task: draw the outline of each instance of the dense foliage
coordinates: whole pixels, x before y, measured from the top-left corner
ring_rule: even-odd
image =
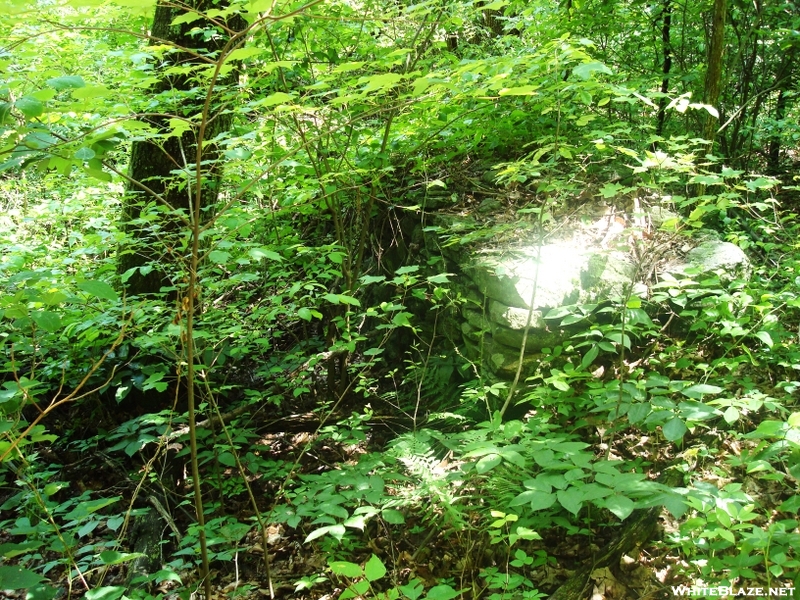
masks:
[[[465,2],[222,0],[6,0],[0,17],[0,245],[0,589],[32,598],[260,597],[281,595],[406,598],[661,597],[676,585],[800,588],[798,512],[800,468],[800,230],[797,223],[797,84],[800,12],[794,2],[593,0]],[[676,246],[702,228],[736,244],[750,255],[753,269],[734,278],[700,273],[654,281],[602,304],[561,306],[547,315],[554,329],[569,333],[512,383],[493,378],[480,361],[469,361],[448,321],[470,302],[442,249],[464,251],[525,226],[542,240],[566,208],[593,199],[619,203],[642,199],[675,212],[662,228]],[[509,212],[520,222],[486,218],[448,229],[430,222],[436,212],[465,217],[487,211]],[[660,241],[631,237],[641,271]],[[635,524],[657,523],[662,534],[637,537]],[[589,568],[577,590],[563,586]]]

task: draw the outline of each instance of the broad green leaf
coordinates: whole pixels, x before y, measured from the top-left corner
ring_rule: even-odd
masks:
[[[146,555],[142,553],[127,553],[110,550],[100,552],[100,558],[104,565],[114,565],[133,560]]]
[[[0,555],[4,558],[12,558],[30,553],[42,546],[45,542],[34,540],[30,540],[18,543],[6,543],[0,544]],[[2,579],[0,579],[0,583],[2,583]]]
[[[402,79],[402,75],[394,73],[382,73],[384,74],[373,75],[366,80],[366,85],[363,89],[363,92],[371,92],[379,90],[383,90],[394,86]]]
[[[252,152],[242,147],[237,147],[226,149],[223,154],[226,158],[232,160],[247,160],[252,156]]]
[[[509,507],[517,506],[529,503],[533,499],[537,493],[542,493],[535,491],[529,490],[519,494],[509,503]]]
[[[210,252],[208,256],[211,261],[216,264],[223,265],[227,263],[230,258],[230,253],[225,251],[218,250],[214,250]]]
[[[683,421],[679,417],[674,417],[663,425],[662,430],[666,439],[670,441],[677,441],[683,438],[683,437],[688,430]]]
[[[226,60],[233,61],[242,60],[268,52],[267,48],[255,46],[251,46],[247,46],[238,48],[234,50],[227,55]]]
[[[771,336],[769,332],[762,330],[755,333],[756,337],[758,337],[767,347],[772,348],[774,343]]]
[[[445,584],[441,584],[435,586],[430,589],[425,597],[428,600],[451,600],[456,597],[460,596],[460,592],[457,591],[449,585]]]
[[[678,407],[680,412],[681,417],[688,421],[702,421],[711,419],[719,416],[721,414],[718,410],[699,401],[689,400],[680,403]]]
[[[502,460],[501,456],[497,454],[488,454],[479,460],[476,464],[476,470],[478,474],[483,474],[493,469],[501,464]]]
[[[52,333],[58,331],[61,327],[61,318],[59,314],[49,311],[37,311],[29,313],[31,318],[37,326],[47,332]]]
[[[582,506],[582,496],[578,487],[570,487],[565,490],[559,490],[556,495],[561,506],[568,510],[570,512],[576,515],[578,514]]]
[[[41,582],[43,577],[32,571],[18,566],[12,566],[0,565],[0,588],[13,590],[22,589],[27,589],[33,587]]]
[[[103,85],[92,85],[74,89],[72,93],[72,97],[77,100],[83,100],[108,96],[113,92]]]
[[[521,468],[525,468],[526,464],[525,458],[518,452],[514,450],[506,448],[501,448],[499,452],[501,456],[504,460],[513,464]]]
[[[614,183],[606,183],[599,191],[601,196],[606,199],[616,197],[624,187],[622,185]]]
[[[532,95],[536,93],[538,86],[534,85],[526,85],[517,87],[506,88],[500,89],[499,95],[503,96],[507,95],[509,96],[513,96]]]
[[[551,507],[556,502],[557,498],[556,494],[537,491],[530,496],[530,506],[532,511],[544,510]]]
[[[613,71],[601,62],[587,62],[577,66],[573,69],[573,73],[581,79],[583,80],[587,80],[591,77],[592,73],[599,72],[605,74],[612,75]]]
[[[368,581],[372,582],[381,579],[386,575],[387,571],[381,560],[376,555],[372,554],[370,558],[366,563],[364,567],[364,574]]]
[[[102,281],[94,280],[87,280],[78,283],[77,287],[81,290],[89,294],[98,298],[116,302],[120,299],[117,293],[109,284]]]
[[[87,600],[116,600],[124,595],[126,591],[126,588],[121,586],[106,586],[87,591],[84,597]]]
[[[47,80],[47,85],[56,90],[59,91],[66,89],[75,89],[85,87],[85,83],[82,77],[78,76],[59,76]]]
[[[364,575],[362,568],[357,564],[345,561],[329,561],[328,564],[333,574],[347,577],[354,579],[361,577]]]
[[[287,93],[283,92],[276,92],[260,100],[256,104],[259,106],[265,107],[269,107],[278,105],[291,103],[293,99],[291,95]]]
[[[633,424],[643,421],[651,412],[651,407],[650,403],[644,402],[634,404],[629,407],[627,414],[629,422]]]
[[[187,11],[174,18],[171,22],[171,26],[175,26],[183,24],[189,24],[205,18],[202,14],[194,11]]]
[[[707,384],[696,384],[682,390],[681,393],[686,396],[693,399],[702,399],[703,396],[707,394],[719,394],[724,390],[720,387]]]
[[[327,514],[343,519],[347,519],[349,515],[348,511],[344,508],[336,504],[327,502],[319,505],[318,509]]]
[[[75,158],[86,161],[93,159],[97,154],[91,148],[87,147],[83,147],[78,150],[74,155]]]
[[[351,598],[360,598],[365,596],[370,587],[370,581],[363,579],[351,585],[339,596],[339,600],[348,600]]]
[[[599,354],[599,349],[597,345],[593,344],[591,348],[587,352],[584,356],[582,360],[580,365],[579,370],[585,370],[592,364]]]
[[[614,495],[603,500],[601,504],[621,520],[625,520],[634,511],[634,502],[625,496],[619,495]]]
[[[23,96],[14,102],[14,106],[28,118],[34,118],[43,114],[44,110],[44,104],[39,100],[30,96]]]
[[[274,251],[264,248],[251,248],[248,253],[253,259],[258,260],[267,259],[275,261],[282,261],[283,257],[278,253]]]
[[[343,522],[342,524],[346,527],[362,530],[362,532],[365,528],[367,523],[367,519],[365,515],[354,515]]]
[[[396,510],[392,509],[383,509],[381,512],[381,516],[387,523],[399,525],[405,523],[405,519],[404,515],[400,512]]]
[[[230,452],[221,452],[217,458],[219,463],[225,466],[231,467],[235,467],[237,463],[234,455]]]
[[[723,414],[723,418],[728,424],[732,424],[738,421],[740,417],[740,413],[738,409],[730,405]]]
[[[417,600],[422,594],[424,590],[422,582],[418,579],[412,579],[407,585],[399,586],[399,589],[405,597],[409,600]]]

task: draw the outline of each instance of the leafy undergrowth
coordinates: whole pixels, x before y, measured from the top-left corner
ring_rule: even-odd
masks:
[[[506,415],[500,415],[509,384],[488,379],[453,346],[428,347],[410,305],[431,307],[443,315],[463,302],[438,264],[399,267],[393,277],[366,276],[358,298],[326,290],[342,254],[335,244],[312,248],[286,242],[279,249],[286,264],[258,282],[274,292],[265,299],[250,282],[261,267],[243,260],[237,277],[217,284],[215,311],[209,313],[201,373],[207,374],[198,439],[212,584],[219,597],[384,598],[534,598],[550,596],[587,569],[576,598],[669,598],[675,585],[798,588],[800,445],[798,315],[796,227],[789,216],[778,223],[762,219],[757,235],[731,227],[728,234],[760,261],[746,279],[699,273],[655,283],[646,297],[628,296],[605,304],[562,307],[547,316],[553,328],[565,331],[564,343],[542,351]],[[0,506],[0,575],[12,598],[186,598],[203,587],[197,579],[199,539],[193,505],[186,420],[183,410],[152,412],[151,404],[184,401],[175,391],[169,351],[181,334],[155,302],[129,306],[103,279],[112,266],[101,249],[78,252],[12,268],[5,302],[9,356],[1,399],[8,414],[1,449],[7,457]],[[315,341],[314,306],[331,304],[342,337],[329,348]],[[156,542],[144,550],[156,566],[137,576],[138,548],[147,521],[157,528]],[[624,544],[643,517],[658,525],[647,538]],[[336,400],[327,400],[325,390],[343,381],[347,390]],[[78,263],[72,276],[56,280],[54,272]],[[406,354],[398,355],[400,334],[412,339]],[[345,351],[352,353],[347,369],[335,360]],[[242,245],[242,256],[252,258],[253,247]],[[55,381],[62,388],[45,404]],[[624,549],[607,560],[607,548]],[[63,367],[83,364],[84,374]]]

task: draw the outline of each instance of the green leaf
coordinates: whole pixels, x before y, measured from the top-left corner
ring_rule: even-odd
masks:
[[[590,366],[599,354],[599,349],[597,345],[593,344],[591,348],[587,352],[584,356],[582,360],[580,365],[579,370],[584,370]]]
[[[365,92],[370,92],[380,90],[388,89],[395,86],[402,78],[402,75],[394,73],[384,73],[380,74],[374,75],[366,79],[366,85],[362,91]]]
[[[618,495],[614,495],[603,500],[601,504],[621,520],[625,520],[634,511],[634,502],[625,496]]]
[[[15,101],[14,106],[28,118],[34,118],[40,116],[44,111],[44,104],[39,100],[30,96],[24,96]]]
[[[370,558],[366,563],[364,567],[364,573],[366,578],[371,582],[381,579],[387,574],[387,570],[380,559],[376,555],[372,554]]]
[[[78,76],[59,76],[47,80],[47,85],[56,90],[61,91],[67,89],[75,89],[85,87],[85,83],[82,77]]]
[[[95,297],[115,302],[119,300],[119,296],[112,286],[102,281],[94,280],[88,280],[77,283],[77,287],[81,290]]]
[[[538,491],[535,491],[530,497],[530,506],[532,511],[544,510],[551,507],[556,502],[557,498],[556,494]]]
[[[236,467],[236,460],[234,456],[231,452],[221,452],[217,459],[219,463],[225,466],[232,467]]]
[[[360,306],[361,304],[359,300],[351,296],[343,294],[339,294],[338,297],[341,303],[353,306]]]
[[[83,100],[108,96],[112,93],[106,86],[100,85],[93,85],[80,88],[73,90],[72,97],[77,100]]]
[[[629,422],[633,424],[643,421],[651,412],[651,407],[650,403],[645,402],[631,405],[628,410],[627,414]]]
[[[287,93],[283,92],[276,92],[258,101],[257,104],[258,106],[267,107],[284,104],[290,103],[292,100],[292,96]]]
[[[126,592],[126,588],[121,586],[106,586],[87,591],[84,597],[87,600],[116,600],[121,597]]]
[[[404,515],[400,512],[396,510],[392,509],[383,509],[381,512],[381,517],[388,523],[398,525],[405,523],[405,519]]]
[[[346,527],[357,529],[362,531],[366,528],[367,518],[365,515],[354,515],[343,522],[342,524]]]
[[[56,313],[49,311],[37,311],[30,314],[31,318],[36,324],[39,327],[45,331],[51,333],[58,331],[61,327],[61,317]]]
[[[762,330],[755,334],[767,347],[772,348],[774,343],[769,332]]]
[[[683,438],[683,437],[688,430],[683,421],[679,417],[674,417],[665,423],[662,428],[665,438],[670,441],[677,441]]]
[[[740,413],[738,409],[730,405],[723,414],[723,418],[728,424],[732,424],[738,421],[740,417]]]
[[[87,147],[82,147],[74,154],[74,158],[85,161],[91,160],[91,159],[95,158],[96,154],[91,148]]]
[[[534,85],[525,85],[523,86],[514,87],[508,88],[504,88],[500,90],[499,95],[503,96],[507,95],[512,96],[527,96],[535,94],[538,86]]]
[[[718,394],[724,390],[720,387],[706,384],[696,384],[682,390],[681,391],[682,394],[690,398],[697,399],[702,399],[703,395],[710,394]]]
[[[347,600],[351,598],[359,598],[365,596],[370,587],[370,581],[363,579],[350,586],[339,596],[339,600]]]
[[[328,564],[333,574],[348,577],[352,579],[358,578],[364,575],[362,568],[357,564],[345,561],[329,561]]]
[[[42,581],[43,577],[34,572],[18,566],[6,566],[0,565],[0,588],[13,590],[30,588],[38,584]]]
[[[410,580],[407,585],[399,586],[400,592],[409,600],[417,600],[422,594],[424,590],[422,582],[418,579]]]
[[[488,454],[479,460],[476,464],[476,470],[478,474],[483,474],[493,469],[500,464],[501,464],[502,460],[501,456],[498,454]]]
[[[25,600],[52,600],[60,595],[61,590],[56,590],[53,586],[42,583],[27,589]]]
[[[270,260],[277,261],[282,261],[283,257],[278,253],[274,251],[264,248],[253,248],[248,251],[249,256],[256,260],[261,260],[265,258]]]
[[[347,519],[349,515],[348,511],[344,508],[336,504],[330,502],[326,502],[319,505],[319,510],[327,514],[343,519]]]
[[[321,319],[323,315],[318,311],[305,307],[301,307],[298,311],[298,317],[306,321],[311,322],[312,318],[316,318]]]
[[[433,586],[426,595],[426,600],[451,600],[459,596],[461,594],[449,585],[445,584]]]
[[[582,506],[583,499],[579,489],[575,487],[570,487],[565,490],[559,490],[557,493],[557,497],[560,504],[570,512],[576,515],[578,514]]]
[[[114,565],[137,559],[146,555],[142,553],[127,553],[110,550],[100,552],[100,558],[104,565]]]
[[[227,55],[226,60],[241,60],[262,54],[268,50],[266,48],[255,46],[248,46],[244,47],[241,47],[234,50]]]
[[[573,73],[581,79],[584,80],[588,80],[594,72],[598,72],[610,75],[614,73],[612,70],[602,63],[594,61],[596,62],[588,62],[577,66],[573,69]]]
[[[214,263],[219,265],[223,265],[227,263],[230,257],[230,253],[225,251],[218,250],[214,250],[208,253],[209,259]]]

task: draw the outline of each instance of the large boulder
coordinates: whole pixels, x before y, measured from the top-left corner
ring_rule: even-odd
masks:
[[[562,226],[559,230],[567,232],[542,244],[518,240],[526,230],[521,224],[519,237],[509,244],[495,238],[466,252],[450,244],[446,254],[460,273],[463,295],[468,301],[461,311],[460,332],[469,358],[486,366],[499,378],[512,378],[516,372],[524,340],[523,373],[534,368],[543,349],[561,344],[567,334],[545,318],[552,309],[577,304],[598,304],[633,293],[645,297],[648,292],[647,284],[664,277],[683,278],[715,273],[724,281],[750,276],[750,263],[743,251],[733,244],[715,239],[707,233],[691,239],[678,235],[671,224],[680,220],[672,212],[655,206],[645,214],[638,209],[630,214],[622,214],[611,209],[595,210],[588,218],[584,215],[574,227]],[[446,227],[437,227],[451,235],[459,230],[456,215],[447,215]],[[648,241],[658,234],[658,226],[670,230],[658,244]]]

